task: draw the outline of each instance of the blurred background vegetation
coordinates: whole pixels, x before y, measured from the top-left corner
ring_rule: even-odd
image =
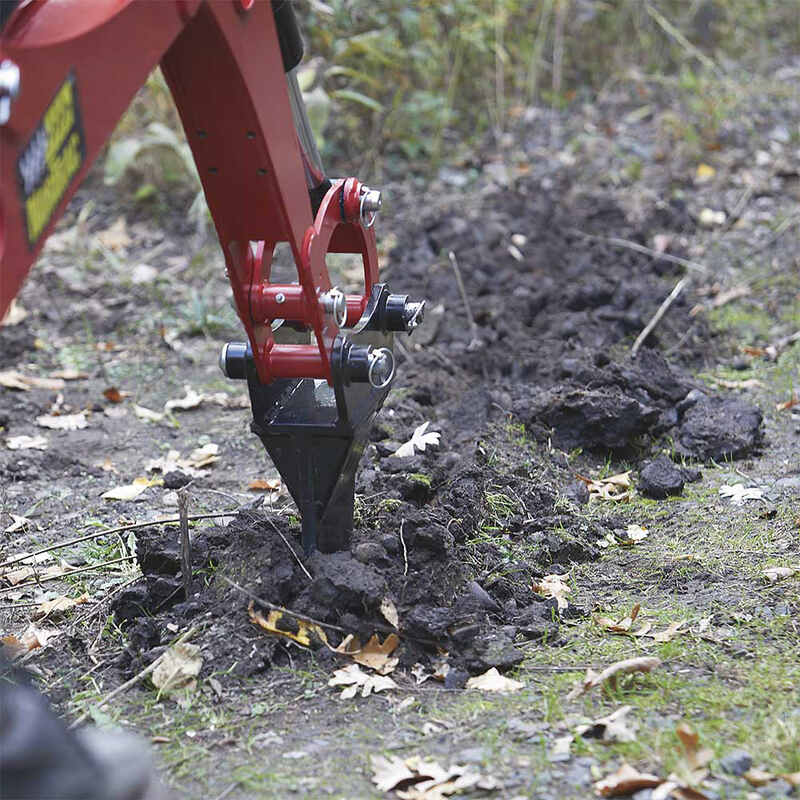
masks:
[[[575,103],[594,102],[611,92],[626,91],[639,106],[658,96],[660,123],[666,134],[696,157],[715,147],[722,123],[734,113],[741,96],[738,87],[750,84],[756,70],[779,69],[783,55],[800,53],[800,0],[415,0],[295,0],[308,47],[301,79],[312,121],[320,137],[324,159],[333,175],[354,171],[372,180],[412,173],[432,175],[440,164],[464,162],[481,142],[501,149],[533,106],[567,110]],[[155,72],[119,126],[106,160],[106,181],[111,184],[134,174],[134,196],[145,203],[166,187],[200,188],[164,79]],[[202,206],[195,202],[192,213],[201,226]]]

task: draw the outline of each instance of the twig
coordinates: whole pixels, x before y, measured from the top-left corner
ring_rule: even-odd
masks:
[[[408,570],[408,558],[407,549],[404,537],[403,530],[405,521],[403,518],[401,521],[399,536],[402,547],[403,552],[404,564],[404,576],[407,576]]]
[[[182,579],[184,591],[184,599],[188,601],[191,593],[192,567],[192,555],[191,542],[189,537],[188,514],[188,504],[189,500],[188,493],[184,486],[177,491],[177,499],[180,524],[180,541],[181,561]]]
[[[301,560],[289,542],[284,535],[271,519],[264,517],[284,542],[302,570],[307,575],[308,579],[313,581],[313,577]]]
[[[0,594],[40,585],[42,583],[61,579],[84,572],[98,570],[111,565],[131,560],[136,558],[132,555],[122,557],[95,565],[73,569],[67,572],[57,575],[40,578],[40,579],[7,587],[0,588]]]
[[[617,237],[607,237],[590,234],[571,227],[570,232],[587,239],[605,242],[614,246],[632,250],[636,252],[685,267],[685,268],[694,270],[704,275],[708,274],[709,270],[704,264],[686,259],[666,253],[656,251],[650,248],[628,240]]]
[[[464,305],[470,328],[473,340],[479,341],[479,334],[478,327],[474,319],[467,295],[458,263],[455,253],[451,250],[448,254],[456,279],[457,285]]]
[[[648,3],[645,3],[645,9],[658,25],[683,48],[702,63],[708,69],[722,76],[724,73],[711,58],[707,56],[694,45],[671,23]]]
[[[631,350],[631,355],[635,356],[641,346],[660,321],[666,312],[685,287],[690,283],[690,278],[684,276],[675,286],[671,292],[662,303],[652,318],[636,339]]]
[[[240,785],[240,781],[238,781],[231,784],[218,795],[213,800],[223,800],[229,795]]]
[[[143,669],[132,678],[119,686],[108,694],[97,704],[96,708],[98,709],[104,706],[115,697],[141,680],[154,671],[164,658],[169,649],[158,657],[149,665]],[[193,626],[178,638],[174,643],[176,645],[189,639],[197,630],[197,626]],[[84,713],[69,725],[69,730],[74,729],[89,719],[90,714]]]
[[[71,622],[73,629],[83,622],[94,616],[100,608],[104,605],[113,597],[129,586],[141,579],[142,575],[138,575],[122,583],[107,594],[100,600],[86,613]]]
[[[130,524],[108,529],[78,537],[42,548],[33,552],[20,555],[0,563],[0,569],[31,559],[41,554],[115,533],[151,526],[181,522],[179,518],[175,517]],[[191,521],[225,517],[236,517],[238,510],[226,512],[217,512],[205,514],[191,515],[187,517]]]
[[[349,631],[343,627],[317,620],[304,614],[299,614],[285,607],[265,601],[246,589],[225,576],[219,574],[215,577],[220,578],[232,587],[247,597],[255,603],[262,606],[266,609],[279,611],[297,619],[307,621],[316,625],[338,631],[347,634]]]

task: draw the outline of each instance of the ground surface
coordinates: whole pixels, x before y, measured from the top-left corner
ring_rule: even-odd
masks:
[[[787,793],[792,784],[775,779],[758,788],[724,771],[719,759],[739,748],[773,775],[800,772],[800,577],[767,580],[766,568],[800,566],[800,421],[786,405],[799,383],[800,344],[780,343],[800,329],[800,109],[796,89],[800,68],[784,66],[753,81],[718,127],[714,150],[692,157],[675,144],[660,89],[637,83],[607,94],[595,105],[560,115],[534,108],[522,116],[502,148],[441,170],[435,180],[388,187],[392,205],[380,223],[385,275],[392,288],[428,298],[428,321],[399,352],[399,374],[361,465],[353,551],[299,562],[298,523],[286,495],[262,488],[277,477],[249,426],[245,387],[227,382],[215,366],[220,343],[240,337],[218,253],[186,224],[179,197],[159,208],[137,206],[96,178],[80,192],[19,297],[28,318],[0,329],[0,369],[43,378],[67,371],[54,388],[0,389],[2,558],[126,523],[144,523],[175,515],[176,460],[214,444],[217,461],[177,465],[189,478],[190,514],[230,513],[193,524],[195,578],[188,603],[182,595],[174,525],[149,525],[65,547],[55,557],[87,571],[40,585],[3,584],[2,633],[20,637],[43,600],[89,594],[91,601],[35,623],[60,634],[23,657],[62,714],[130,727],[151,738],[165,778],[179,797],[382,796],[370,781],[370,757],[383,754],[471,765],[500,784],[493,796],[579,798],[624,761],[665,778],[674,771],[710,798]],[[326,681],[349,660],[316,643],[310,651],[252,625],[247,608],[254,597],[328,624],[329,642],[393,630],[380,608],[387,597],[399,612],[397,688],[365,698],[341,699]],[[204,660],[195,691],[165,697],[145,679],[99,709],[101,698],[163,653],[165,646],[191,627]],[[634,486],[646,464],[661,453],[682,468],[701,468],[678,496],[651,500],[632,488],[626,502],[589,498],[586,481],[629,471]],[[634,656],[656,656],[662,663],[651,671],[569,698],[585,673]],[[625,705],[638,728],[632,741],[610,743],[576,733],[576,726]],[[686,759],[675,730],[684,721],[713,752],[709,776],[686,776]],[[494,694],[463,688],[467,679],[494,666],[524,684],[516,693]],[[441,434],[440,445],[406,459],[391,455],[424,421]],[[633,341],[682,277],[691,278],[634,359]],[[636,603],[651,636],[609,632],[596,618],[623,619]],[[561,575],[571,591],[565,610],[532,590],[547,575]],[[102,499],[102,493],[144,476],[156,481],[132,501]],[[46,430],[36,417],[84,412],[86,428]],[[762,496],[737,504],[719,489],[737,483]],[[45,437],[44,449],[9,449],[17,436]],[[202,395],[156,419],[142,417],[194,392]],[[331,265],[346,285],[353,268],[342,260]],[[630,541],[629,525],[647,528],[646,538]],[[448,667],[444,682],[417,678]],[[682,621],[677,633],[651,638]]]

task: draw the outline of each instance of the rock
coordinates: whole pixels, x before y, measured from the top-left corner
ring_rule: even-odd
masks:
[[[792,795],[794,791],[794,787],[788,782],[781,778],[771,781],[766,785],[759,789],[759,793],[764,797],[772,798]]]
[[[364,564],[352,557],[350,553],[342,551],[326,554],[316,551],[309,561],[309,566],[315,578],[311,586],[311,593],[315,600],[331,608],[364,612],[364,608],[377,608],[386,593],[386,580],[374,567]]]
[[[164,484],[164,488],[174,490],[179,489],[189,484],[192,479],[190,476],[179,470],[175,470],[166,473],[163,477]]]
[[[653,794],[653,790],[649,788],[645,788],[638,791],[631,795],[632,800],[651,800]]]
[[[449,626],[454,622],[452,609],[444,607],[427,606],[417,605],[402,617],[402,630],[408,632],[408,635],[437,640],[447,637]]]
[[[641,469],[639,482],[637,488],[642,495],[655,499],[661,499],[682,493],[684,485],[684,477],[681,470],[665,455],[661,455],[649,462]]]
[[[554,639],[558,633],[557,611],[555,601],[535,602],[520,610],[511,620],[517,627],[520,633],[529,639],[535,640],[544,639]]]
[[[466,670],[451,668],[445,677],[444,685],[447,690],[463,689],[470,675]]]
[[[762,436],[762,413],[755,405],[738,398],[727,398],[712,397],[699,400],[686,411],[678,431],[676,449],[682,455],[704,461],[720,461],[747,456],[760,443]]]
[[[515,411],[528,426],[538,423],[552,429],[553,443],[564,450],[570,450],[575,448],[620,450],[630,447],[636,438],[648,431],[660,416],[658,410],[642,403],[613,386],[597,389],[551,390],[542,394],[535,403],[526,409],[524,403],[515,405]]]
[[[386,558],[387,554],[386,550],[380,543],[369,541],[363,542],[355,546],[353,553],[354,557],[360,562],[365,564],[376,563]]]
[[[473,674],[482,673],[495,666],[500,671],[509,669],[521,663],[524,657],[523,653],[515,647],[511,638],[504,631],[492,631],[480,636],[476,636],[470,644],[466,646],[460,655],[463,659],[467,670]]]
[[[736,750],[725,754],[718,762],[718,766],[724,771],[737,776],[741,776],[751,768],[753,763],[752,756],[747,752],[743,750]]]
[[[155,528],[143,528],[136,535],[136,553],[140,568],[145,575],[175,575],[181,570],[181,558],[177,532],[173,537],[162,536]]]
[[[146,616],[149,612],[150,608],[150,601],[147,588],[143,582],[130,587],[123,591],[111,604],[117,622],[126,622]]]
[[[501,612],[502,608],[493,597],[475,581],[471,581],[467,586],[467,590],[470,596],[476,603],[480,607],[492,612]]]

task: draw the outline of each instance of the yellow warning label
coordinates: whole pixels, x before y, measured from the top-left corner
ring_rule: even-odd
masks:
[[[18,160],[18,174],[23,199],[28,241],[33,247],[49,222],[72,180],[85,160],[85,144],[79,111],[74,75],[70,75],[60,88]]]

